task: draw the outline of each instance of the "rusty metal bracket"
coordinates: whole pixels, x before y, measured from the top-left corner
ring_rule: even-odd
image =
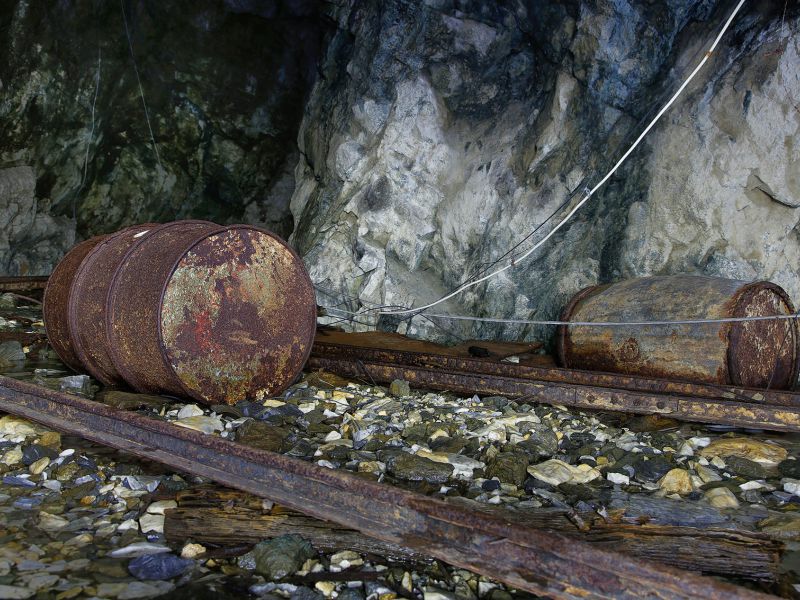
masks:
[[[516,588],[550,597],[567,599],[606,598],[632,599],[698,598],[751,599],[772,597],[748,589],[597,548],[554,534],[545,532],[402,489],[365,480],[347,472],[328,469],[290,457],[255,449],[133,413],[120,412],[102,404],[0,376],[0,409],[47,426],[156,461],[274,501],[304,513],[361,531],[369,536],[426,553],[448,563],[496,578]]]

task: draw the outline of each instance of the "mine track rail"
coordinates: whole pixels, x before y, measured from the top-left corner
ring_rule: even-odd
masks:
[[[33,277],[19,276],[17,277],[0,277],[0,292],[35,292],[44,290],[48,280],[48,276],[37,276]]]
[[[306,368],[324,369],[339,375],[376,383],[386,383],[396,379],[404,379],[413,385],[438,390],[465,394],[502,395],[541,403],[568,406],[585,409],[661,415],[679,420],[780,431],[800,431],[800,394],[793,393],[624,376],[566,369],[544,368],[432,354],[324,342],[318,337]]]
[[[570,599],[599,598],[689,598],[750,599],[772,597],[739,586],[597,548],[578,541],[385,484],[368,481],[344,471],[328,469],[301,460],[244,446],[218,437],[209,436],[142,415],[115,410],[103,404],[0,376],[0,410],[35,421],[49,427],[159,462],[179,470],[211,479],[218,483],[263,497],[305,514],[357,530],[368,536],[415,550],[502,581],[515,588],[550,597]]]

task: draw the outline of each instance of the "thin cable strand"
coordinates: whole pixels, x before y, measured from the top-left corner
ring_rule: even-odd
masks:
[[[151,124],[142,84],[134,54],[125,9],[124,0],[120,0],[126,35],[133,67],[134,69],[143,106],[146,120],[150,135],[154,151],[159,167],[163,168]]]
[[[792,314],[742,317],[733,317],[705,319],[662,320],[621,322],[615,321],[574,321],[509,319],[431,313],[427,312],[418,316],[453,320],[472,321],[508,324],[527,324],[536,325],[608,327],[690,325],[750,322],[759,321],[794,320],[800,318],[800,312]],[[325,309],[342,313],[360,315],[364,313],[355,313],[332,307],[324,307]]]

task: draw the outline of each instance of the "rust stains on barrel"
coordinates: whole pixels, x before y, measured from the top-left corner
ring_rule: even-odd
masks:
[[[209,236],[195,244],[178,262],[164,290],[161,305],[161,338],[164,355],[188,395],[209,402],[222,399],[232,403],[250,397],[260,398],[281,391],[291,383],[303,366],[311,350],[316,322],[316,309],[313,287],[301,260],[289,246],[269,232],[249,226],[235,226]]]
[[[152,223],[130,227],[110,235],[90,251],[83,260],[74,277],[68,302],[68,314],[73,343],[76,355],[87,371],[94,377],[106,385],[120,385],[124,382],[113,363],[109,352],[105,324],[106,301],[113,276],[131,245],[144,238],[157,225]]]
[[[573,368],[713,383],[782,389],[792,386],[797,376],[798,358],[798,329],[794,320],[777,320],[756,322],[616,327],[561,326],[557,338],[557,352],[562,365]],[[583,321],[651,321],[779,315],[793,314],[794,309],[787,295],[780,287],[768,282],[753,283],[718,278],[682,275],[633,279],[614,284],[587,288],[578,293],[565,308],[562,320]]]
[[[316,308],[313,286],[300,258],[287,244],[266,230],[244,225],[222,227],[201,223],[160,226],[131,248],[114,277],[108,296],[106,323],[113,361],[126,381],[141,392],[162,392],[191,397],[204,403],[235,402],[251,397],[259,398],[279,392],[292,383],[310,354],[316,323]]]
[[[76,272],[89,252],[107,237],[105,236],[96,236],[82,242],[73,247],[58,264],[48,280],[44,295],[43,310],[43,316],[47,335],[51,345],[63,362],[72,369],[77,371],[81,370],[81,362],[75,351],[70,332],[68,313],[68,302],[71,286]]]

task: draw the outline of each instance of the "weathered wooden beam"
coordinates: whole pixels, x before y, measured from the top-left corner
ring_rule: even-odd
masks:
[[[559,533],[579,541],[618,551],[640,559],[653,560],[682,569],[770,583],[777,581],[779,563],[784,544],[758,532],[726,528],[721,524],[714,527],[691,526],[708,515],[694,516],[691,503],[683,503],[682,525],[642,525],[615,519],[605,520],[595,513],[586,512],[570,515],[567,510],[556,508],[515,511],[465,500],[473,510],[496,515],[528,527]],[[247,545],[284,534],[296,533],[308,539],[319,550],[332,552],[348,549],[364,554],[374,554],[405,562],[425,563],[425,556],[363,536],[354,531],[275,506],[268,512],[261,510],[260,501],[252,496],[232,490],[203,488],[181,492],[177,495],[178,508],[165,511],[165,536],[169,542],[182,543],[189,539],[203,543],[222,545]],[[663,498],[662,503],[676,503]],[[654,512],[652,518],[657,521],[659,516]],[[575,522],[585,525],[580,529]]]
[[[368,481],[341,470],[329,469],[291,457],[255,449],[133,413],[122,412],[88,400],[0,376],[0,409],[63,431],[143,457],[264,497],[319,519],[328,520],[389,543],[423,552],[453,565],[487,575],[522,590],[549,597],[576,600],[588,598],[712,598],[739,599],[768,597],[752,590],[590,546],[561,535],[537,530],[494,515],[485,514],[391,486]]]

